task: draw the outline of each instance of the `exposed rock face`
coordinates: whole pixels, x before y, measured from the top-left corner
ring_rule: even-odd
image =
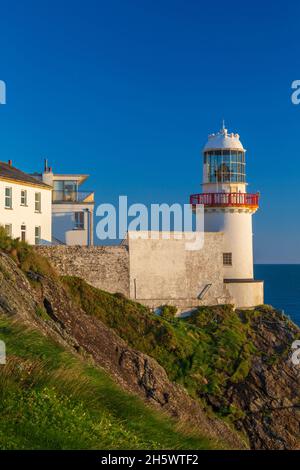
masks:
[[[33,288],[27,278],[7,255],[0,253],[0,271],[6,273],[2,276],[0,288],[0,313],[12,316],[33,325],[75,351],[92,358],[96,364],[104,369],[125,389],[139,395],[151,405],[182,421],[187,421],[204,435],[221,441],[231,448],[243,448],[247,445],[223,422],[213,417],[207,417],[198,402],[190,398],[183,388],[170,382],[164,369],[152,358],[138,351],[132,349],[109,328],[96,318],[87,315],[79,308],[73,304],[60,282],[44,277],[30,274],[38,284],[38,288]],[[36,310],[39,305],[43,305],[49,317],[48,321],[41,320],[36,314]]]
[[[300,449],[300,366],[293,365],[291,358],[291,344],[299,336],[300,330],[283,316],[272,309],[262,317],[253,319],[251,334],[253,342],[260,353],[259,357],[255,357],[249,374],[242,384],[230,386],[226,393],[229,402],[240,406],[245,411],[245,417],[239,424],[248,434],[252,449]]]
[[[246,446],[242,439],[225,424],[216,418],[207,416],[197,401],[188,396],[183,388],[169,381],[165,371],[153,358],[132,349],[113,331],[96,318],[85,314],[79,307],[74,304],[59,281],[32,273],[28,275],[37,283],[34,288],[26,276],[8,256],[0,253],[0,313],[14,317],[38,328],[46,334],[50,335],[72,350],[92,358],[96,364],[103,368],[124,388],[140,396],[151,405],[181,420],[188,421],[192,427],[196,427],[204,434],[221,440],[231,447],[242,448]],[[237,423],[237,428],[248,436],[251,447],[255,449],[298,449],[300,445],[299,419],[300,415],[300,367],[294,366],[290,360],[290,345],[300,334],[300,329],[271,309],[261,318],[254,315],[250,333],[253,342],[260,354],[255,355],[250,372],[245,380],[237,384],[230,383],[225,392],[226,402],[244,410],[244,415]],[[37,307],[42,305],[50,318],[46,321],[36,315]],[[217,411],[219,403],[211,403],[212,407]],[[242,316],[244,312],[236,312]]]

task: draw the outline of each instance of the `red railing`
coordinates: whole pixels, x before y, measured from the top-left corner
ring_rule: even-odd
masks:
[[[204,193],[200,194],[195,194],[190,196],[190,205],[203,204],[204,206],[219,207],[231,207],[229,206],[238,207],[258,207],[259,197],[258,193],[254,194],[248,193]]]

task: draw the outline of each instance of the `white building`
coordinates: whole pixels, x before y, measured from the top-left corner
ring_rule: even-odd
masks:
[[[52,240],[54,244],[79,245],[86,246],[93,245],[94,194],[94,192],[81,190],[80,187],[87,179],[89,175],[79,174],[54,174],[51,167],[48,167],[47,161],[45,161],[44,172],[40,174],[34,174],[35,177],[52,187]]]
[[[229,133],[224,126],[217,134],[210,135],[203,151],[203,193],[192,195],[190,201],[192,205],[203,204],[205,212],[204,220],[205,232],[223,232],[223,273],[224,281],[230,293],[235,300],[236,305],[245,307],[258,305],[263,303],[263,282],[254,280],[253,275],[253,247],[252,216],[258,209],[259,193],[247,193],[247,188],[245,168],[245,155],[246,151],[240,141],[238,134]]]
[[[8,163],[0,162],[0,224],[5,227],[8,234],[14,238],[18,238],[31,244],[50,243],[52,239],[51,228],[51,198],[52,188],[46,184],[23,172],[12,166],[12,162],[10,160]]]
[[[163,305],[172,305],[178,307],[178,313],[189,312],[199,306],[210,305],[232,304],[240,308],[250,308],[264,303],[263,281],[255,280],[253,274],[253,250],[252,217],[259,207],[259,193],[247,193],[245,166],[245,150],[237,134],[229,133],[224,126],[219,132],[210,136],[203,150],[203,193],[189,196],[193,210],[197,204],[204,206],[204,240],[199,246],[199,232],[129,231],[121,246],[96,246],[91,249],[75,250],[71,247],[40,247],[41,252],[50,257],[55,267],[61,274],[80,276],[95,287],[114,292],[121,292],[136,301],[155,309]],[[69,211],[73,214],[78,209],[93,208],[93,193],[85,193],[83,199],[77,196],[77,185],[87,177],[83,175],[54,175],[46,165],[45,172],[40,177],[44,182],[53,185],[54,219],[62,218],[62,225],[56,224],[56,237],[63,237],[69,220],[64,213]],[[73,225],[67,233],[70,244],[74,244]],[[62,255],[67,262],[61,263]]]
[[[252,216],[257,211],[259,203],[259,193],[247,193],[245,166],[245,150],[237,134],[229,133],[224,125],[219,132],[210,136],[203,150],[203,193],[190,196],[190,202],[193,209],[198,205],[204,205],[204,243],[199,249],[187,250],[185,237],[197,233],[175,232],[171,233],[159,232],[129,232],[127,238],[124,242],[128,248],[129,296],[141,303],[155,308],[165,304],[177,306],[180,311],[187,312],[200,305],[213,305],[231,303],[240,308],[250,308],[264,303],[263,281],[255,280],[253,274],[253,247]]]

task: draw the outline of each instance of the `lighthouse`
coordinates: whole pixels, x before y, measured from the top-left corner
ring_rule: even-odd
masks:
[[[203,149],[203,174],[202,193],[190,195],[190,203],[194,207],[198,204],[204,205],[204,232],[223,232],[222,253],[222,261],[224,282],[232,297],[237,307],[253,307],[263,303],[263,281],[255,280],[253,274],[253,243],[252,216],[259,208],[259,193],[247,193],[246,170],[246,151],[241,142],[239,134],[235,133],[229,133],[223,121],[222,129],[214,134],[209,135],[208,140]]]

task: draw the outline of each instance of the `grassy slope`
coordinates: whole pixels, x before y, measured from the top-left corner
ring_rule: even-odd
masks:
[[[188,434],[185,430],[176,428],[175,422],[148,408],[137,398],[124,392],[113,383],[105,373],[65,351],[51,340],[34,331],[24,329],[22,325],[14,323],[0,315],[0,338],[6,342],[8,360],[6,366],[0,365],[0,449],[180,449],[201,449],[218,448],[220,445],[198,435]]]
[[[211,308],[202,307],[191,317],[185,320],[172,318],[171,313],[165,307],[163,318],[154,315],[145,307],[118,295],[113,295],[92,287],[79,278],[73,277],[64,277],[63,280],[73,298],[88,314],[97,316],[105,323],[112,328],[133,347],[154,357],[166,370],[171,380],[176,381],[184,385],[192,396],[202,399],[204,403],[210,403],[217,399],[219,403],[223,401],[223,391],[229,382],[237,383],[243,380],[248,374],[255,348],[251,340],[251,317],[263,315],[263,308],[254,311],[244,311],[241,316],[234,312],[231,306],[218,306]],[[233,420],[240,418],[242,411],[228,407],[225,401],[221,408],[221,414]]]

